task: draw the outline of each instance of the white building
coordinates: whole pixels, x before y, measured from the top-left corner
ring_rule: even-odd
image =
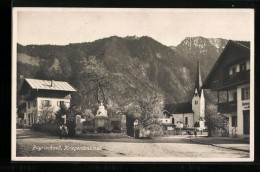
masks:
[[[213,91],[217,91],[218,95],[218,112],[221,113],[229,118],[228,127],[229,125],[229,135],[234,136],[249,137],[250,131],[250,107],[250,88],[250,42],[234,41],[230,40],[216,62],[211,71],[207,77],[202,87],[206,89],[210,89]],[[219,97],[219,92],[224,92],[226,96],[226,99],[221,101]]]
[[[24,115],[24,125],[26,126],[30,126],[34,123],[39,123],[43,122],[44,119],[42,114],[47,111],[53,112],[51,118],[55,119],[55,112],[56,112],[60,109],[61,105],[65,105],[67,108],[71,106],[70,105],[71,93],[77,91],[71,85],[66,82],[50,80],[28,79],[24,79],[24,81],[21,88],[20,93],[24,98],[26,105],[23,113]]]
[[[175,126],[178,128],[194,128],[194,125],[197,121],[200,130],[205,129],[204,121],[205,111],[205,100],[203,91],[202,87],[202,83],[200,71],[200,63],[198,62],[197,68],[197,72],[195,85],[193,95],[191,102],[187,102],[171,104],[167,104],[165,105],[163,113],[164,113],[164,118],[159,119],[161,123],[167,126]]]

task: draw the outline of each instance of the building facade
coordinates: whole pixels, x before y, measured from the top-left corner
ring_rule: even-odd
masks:
[[[250,131],[250,42],[234,41],[230,40],[219,57],[208,76],[203,84],[203,88],[207,89],[211,89],[213,91],[217,91],[218,97],[218,112],[228,117],[229,136],[236,136],[249,137]],[[223,101],[218,94],[224,92],[226,96]]]
[[[32,126],[33,123],[41,123],[48,119],[45,118],[45,113],[47,113],[51,114],[51,119],[55,119],[55,112],[57,112],[60,108],[63,105],[69,108],[70,106],[71,93],[77,91],[73,87],[66,82],[58,81],[51,80],[51,81],[47,80],[29,79],[24,79],[21,89],[19,93],[21,95],[24,97],[25,109],[23,113],[24,115],[24,125],[28,127]]]
[[[206,129],[205,128],[204,122],[205,110],[205,100],[203,91],[202,87],[202,83],[200,71],[200,64],[198,61],[197,67],[197,71],[195,85],[191,102],[186,102],[171,104],[167,104],[165,105],[163,113],[164,113],[164,118],[159,119],[162,124],[167,126],[168,128],[172,127],[181,128],[192,128],[196,127],[200,130]],[[194,124],[197,123],[197,125]]]

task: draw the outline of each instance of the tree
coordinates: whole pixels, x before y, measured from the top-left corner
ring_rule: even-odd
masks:
[[[69,130],[69,136],[73,136],[75,135],[76,119],[76,115],[81,115],[81,117],[83,113],[82,112],[80,108],[75,106],[76,105],[71,105],[69,109],[67,110],[66,111],[66,124]]]
[[[85,83],[88,87],[86,94],[87,93],[95,92],[96,93],[97,101],[100,103],[106,101],[106,97],[107,98],[105,94],[106,91],[109,91],[110,86],[109,77],[101,60],[98,59],[94,56],[90,56],[88,59],[88,60],[84,58],[81,58],[81,64],[83,64],[82,71],[80,74],[80,77]]]
[[[126,114],[132,116],[136,119],[138,119],[139,122],[144,129],[152,124],[157,124],[158,122],[158,118],[162,115],[163,107],[163,98],[160,96],[147,96],[145,97],[140,97],[123,108],[125,109],[121,110]]]
[[[62,104],[59,111],[55,113],[57,114],[55,114],[56,116],[55,122],[59,124],[63,124],[64,122],[64,118],[63,120],[62,116],[67,114],[67,112],[68,108],[63,104]]]
[[[217,112],[216,110],[207,108],[206,110],[205,117],[205,124],[208,128],[208,136],[213,136],[216,129],[217,129],[223,126],[223,125],[225,118],[222,114]]]
[[[42,105],[40,109],[41,109],[40,113],[39,122],[42,123],[47,123],[53,121],[55,118],[54,114],[54,110],[53,107],[49,106],[44,106]]]

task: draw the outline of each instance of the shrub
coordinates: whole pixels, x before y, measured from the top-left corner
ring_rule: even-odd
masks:
[[[121,131],[119,127],[118,126],[114,126],[112,130],[110,131],[113,133],[120,133]]]
[[[163,136],[163,130],[161,126],[156,124],[151,124],[153,125],[150,125],[144,129],[146,130],[150,130],[150,134],[149,137],[156,137]]]
[[[32,129],[37,131],[44,132],[48,133],[52,135],[57,135],[57,137],[60,133],[59,125],[58,124],[44,123],[35,123],[33,124],[32,125]]]
[[[109,133],[111,132],[104,127],[98,127],[97,130],[98,133]]]

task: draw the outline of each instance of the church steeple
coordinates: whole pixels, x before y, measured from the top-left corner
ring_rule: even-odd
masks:
[[[201,96],[201,92],[202,88],[201,90],[202,84],[201,76],[200,69],[200,61],[198,61],[197,66],[197,71],[195,84],[194,91],[194,95],[196,92],[196,88],[200,97]]]

